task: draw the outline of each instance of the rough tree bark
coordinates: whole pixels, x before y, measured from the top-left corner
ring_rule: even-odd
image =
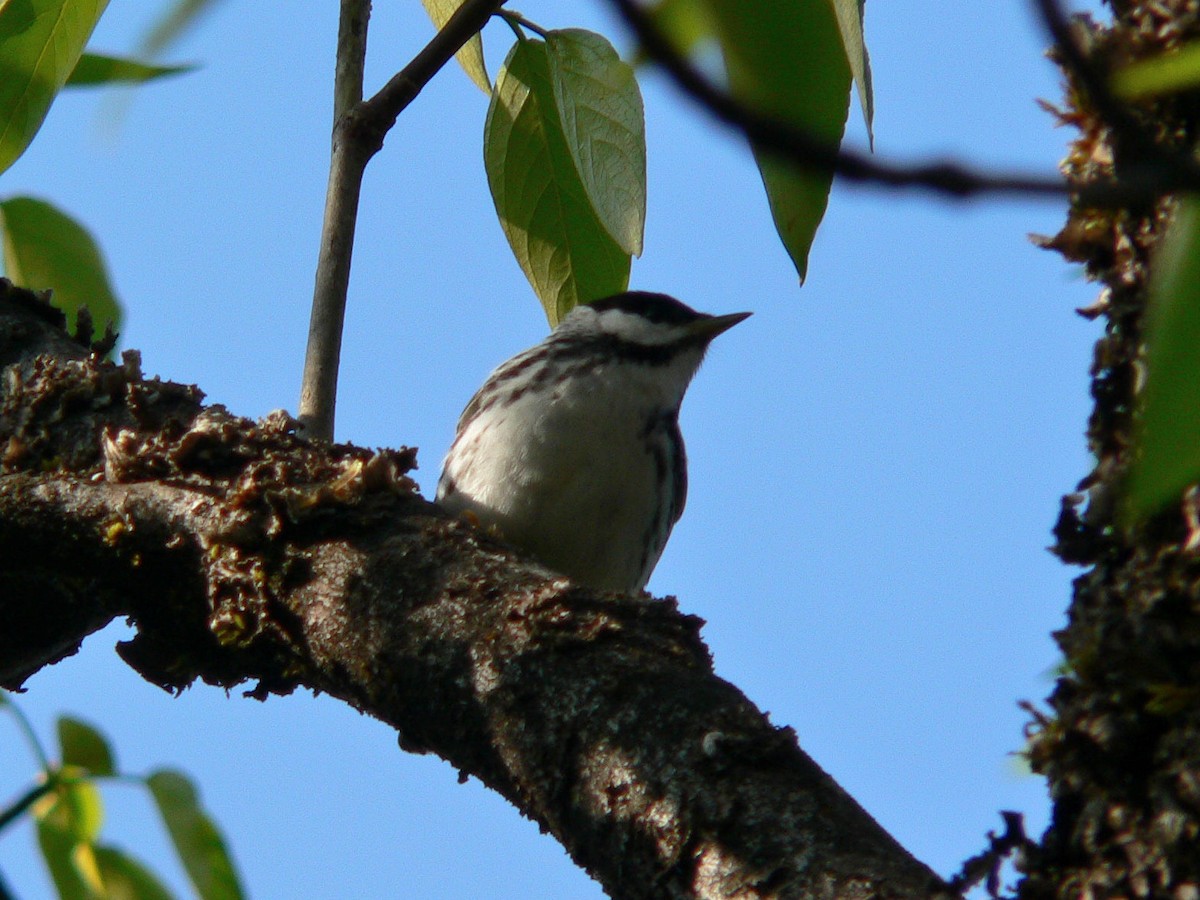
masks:
[[[175,691],[197,679],[227,687],[253,680],[259,698],[303,686],[337,697],[396,727],[405,750],[436,753],[498,791],[552,834],[615,897],[708,897],[923,898],[952,896],[930,870],[912,858],[798,748],[793,731],[775,727],[734,688],[715,676],[695,618],[680,614],[672,601],[587,593],[424,502],[406,475],[413,454],[306,443],[284,413],[255,424],[202,404],[198,389],[142,378],[135,353],[116,366],[65,334],[58,314],[39,298],[0,281],[0,664],[0,684],[13,688],[41,667],[74,652],[86,636],[119,615],[131,618],[137,635],[118,650],[148,680]]]
[[[1101,210],[1074,207],[1062,232],[1043,243],[1085,266],[1089,276],[1104,285],[1098,302],[1082,314],[1105,317],[1106,332],[1097,345],[1092,372],[1095,407],[1087,431],[1096,467],[1064,502],[1056,533],[1058,554],[1067,562],[1088,567],[1076,581],[1067,627],[1057,634],[1067,667],[1050,699],[1053,715],[1039,716],[1031,728],[1030,754],[1035,770],[1047,775],[1054,803],[1052,823],[1039,848],[1028,854],[1022,898],[1168,897],[1183,900],[1200,899],[1200,564],[1195,497],[1133,531],[1117,522],[1115,501],[1130,459],[1131,431],[1142,362],[1142,323],[1150,257],[1171,215],[1172,202],[1166,200],[1136,208]],[[1108,26],[1079,22],[1093,56],[1107,67],[1158,53],[1200,36],[1200,5],[1194,0],[1112,0],[1116,20]],[[1139,162],[1099,119],[1084,92],[1070,83],[1061,121],[1080,130],[1063,170],[1081,182]],[[1186,151],[1194,150],[1200,119],[1200,95],[1194,92],[1134,107],[1142,128],[1156,140]]]

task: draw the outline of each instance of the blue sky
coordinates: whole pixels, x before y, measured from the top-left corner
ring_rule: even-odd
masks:
[[[651,72],[643,80],[648,121],[650,201],[644,257],[634,263],[632,286],[668,292],[709,313],[754,310],[754,317],[716,342],[683,407],[692,476],[688,506],[649,587],[703,618],[717,671],[799,735],[802,746],[910,850],[945,874],[981,848],[1001,809],[1023,810],[1039,832],[1048,809],[1043,785],[1014,764],[1026,717],[1016,702],[1046,696],[1074,571],[1045,552],[1060,500],[1089,468],[1084,442],[1091,346],[1100,329],[1072,312],[1095,294],[1074,269],[1028,243],[1027,232],[1053,233],[1064,218],[1060,204],[1007,199],[961,203],[837,184],[802,287],[773,233],[756,169],[746,149]],[[146,372],[201,385],[211,400],[249,417],[296,406],[328,158],[334,4],[224,3],[171,57],[202,62],[199,72],[139,90],[116,130],[103,119],[116,105],[95,93],[64,94],[28,154],[0,178],[0,196],[30,193],[59,203],[99,235],[128,315],[121,344],[141,349]],[[602,894],[533,823],[438,759],[401,754],[392,731],[332,700],[301,695],[259,703],[201,685],[175,699],[140,681],[112,652],[126,629],[115,625],[88,640],[79,655],[33,677],[20,703],[47,737],[60,711],[91,719],[111,735],[124,769],[178,766],[193,774],[230,841],[252,897],[599,898]],[[481,165],[485,96],[456,68],[448,68],[407,111],[368,171],[356,247],[341,380],[338,437],[367,446],[419,446],[421,486],[431,493],[459,411],[493,365],[544,336],[545,322],[495,220]],[[1033,101],[1059,97],[1057,73],[1043,57],[1045,40],[1024,3],[868,3],[866,28],[876,84],[876,152],[900,160],[952,155],[982,164],[1051,173],[1069,139]],[[377,87],[427,40],[431,28],[416,0],[374,5],[367,81]],[[106,833],[182,885],[144,796],[113,786]],[[0,870],[21,898],[50,896],[28,828],[0,835]],[[603,4],[527,1],[520,11],[546,27],[591,27],[628,46]],[[129,51],[154,5],[114,0],[93,45],[111,52]],[[17,795],[33,770],[14,728],[0,720],[0,798]],[[512,37],[495,23],[484,34],[493,74]],[[854,109],[849,140],[866,143]]]

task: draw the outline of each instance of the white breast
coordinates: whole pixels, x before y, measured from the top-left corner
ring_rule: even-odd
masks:
[[[619,590],[640,589],[656,559],[650,559],[643,573],[645,535],[658,511],[661,490],[659,465],[647,447],[645,431],[652,416],[666,408],[677,408],[692,372],[671,373],[672,366],[661,367],[617,362],[614,369],[595,368],[566,379],[550,395],[532,390],[467,422],[447,460],[438,499],[450,511],[471,510],[484,525],[496,526],[505,539],[526,550],[548,566],[595,587]]]

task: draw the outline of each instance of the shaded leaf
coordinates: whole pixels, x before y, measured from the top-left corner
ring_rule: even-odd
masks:
[[[102,331],[107,323],[119,326],[121,310],[110,283],[104,262],[98,247],[88,231],[76,221],[47,202],[29,197],[17,197],[0,202],[0,228],[2,232],[4,269],[6,276],[16,284],[36,290],[53,289],[55,304],[71,316],[82,306],[88,307],[98,330]]]
[[[76,65],[99,17],[107,5],[107,0],[8,0],[0,5],[0,172],[6,170],[24,151],[39,129],[55,97]]]
[[[869,145],[873,147],[873,90],[870,63],[864,37],[864,12],[865,0],[832,0],[833,5],[846,55],[857,90],[867,132]]]
[[[1154,262],[1146,329],[1146,380],[1139,397],[1141,408],[1136,439],[1136,452],[1128,487],[1129,510],[1136,518],[1152,514],[1168,503],[1179,499],[1185,489],[1200,479],[1200,200],[1190,197],[1181,202]]]
[[[137,84],[163,77],[194,71],[198,66],[193,65],[156,65],[132,59],[93,53],[84,53],[66,83],[65,87],[87,87],[123,83]]]
[[[109,743],[101,733],[91,725],[74,718],[64,716],[57,719],[57,728],[63,763],[80,767],[93,775],[115,775],[115,766],[113,756]]]
[[[705,0],[662,0],[646,9],[647,13],[659,31],[682,56],[690,55],[700,44],[713,37],[713,23]],[[643,65],[648,59],[639,47],[634,56],[634,65]]]
[[[149,776],[146,780],[176,850],[192,883],[202,900],[238,900],[243,894],[231,857],[217,827],[200,806],[196,789],[185,775],[176,771],[160,770]]]
[[[1194,41],[1162,54],[1135,62],[1115,72],[1112,77],[1113,88],[1120,95],[1128,99],[1134,99],[1142,96],[1163,94],[1190,89],[1200,86],[1200,41]]]
[[[152,58],[179,41],[193,28],[198,25],[204,15],[212,11],[222,0],[177,0],[148,29],[139,47],[139,55]]]
[[[473,82],[486,94],[492,94],[492,84],[487,72],[483,51],[481,34],[475,33],[456,54],[456,58],[460,65]],[[462,4],[464,0],[421,0],[436,28],[440,30]]]
[[[577,28],[549,32],[546,42],[549,75],[557,111],[569,151],[590,202],[602,225],[623,251],[638,257],[641,253],[646,205],[646,152],[643,101],[631,66],[621,60],[612,45],[600,35]]]
[[[92,844],[78,841],[70,832],[51,822],[42,820],[37,823],[38,844],[60,900],[96,900],[103,895],[103,885]]]
[[[117,848],[102,845],[94,847],[94,856],[103,886],[105,900],[173,900],[173,895],[152,872],[136,860]]]
[[[750,107],[790,122],[835,146],[840,144],[849,106],[851,72],[838,24],[829,0],[760,0],[753,15],[747,15],[742,0],[708,0],[733,93]],[[826,207],[833,174],[826,172],[805,172],[765,152],[754,151],[765,184],[775,225],[802,281],[806,275],[808,252]]]
[[[516,42],[499,74],[485,124],[485,168],[498,216],[517,260],[537,294],[552,326],[575,305],[625,290],[632,259],[611,238],[593,210],[563,134],[550,81],[546,44],[529,38]]]

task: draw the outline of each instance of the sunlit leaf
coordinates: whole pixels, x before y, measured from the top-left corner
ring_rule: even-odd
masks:
[[[39,129],[55,97],[75,67],[99,17],[107,5],[107,0],[9,0],[0,4],[0,172],[6,170],[24,151]]]
[[[625,290],[632,259],[611,238],[594,211],[566,143],[549,78],[546,44],[529,38],[516,42],[499,74],[485,124],[485,168],[499,219],[516,257],[542,303],[552,326],[575,305]]]
[[[103,895],[103,886],[92,843],[78,841],[72,833],[52,822],[42,820],[37,823],[38,844],[60,900],[96,900]]]
[[[33,808],[35,816],[39,821],[65,832],[78,842],[93,843],[98,836],[104,820],[103,802],[99,791],[92,782],[83,777],[80,769],[78,776],[59,781],[53,791],[37,802]]]
[[[83,768],[93,775],[115,775],[115,765],[110,745],[103,735],[91,725],[74,718],[64,716],[58,718],[57,727],[63,763]]]
[[[833,7],[825,0],[759,0],[750,16],[742,0],[708,0],[734,94],[752,108],[788,121],[835,146],[840,143],[848,111],[851,71]],[[755,151],[768,196],[776,228],[802,280],[806,274],[809,249],[827,204],[833,174],[826,172],[804,172],[766,152]]]
[[[641,254],[646,204],[646,155],[643,101],[631,66],[621,60],[611,44],[601,35],[580,29],[550,31],[546,41],[549,76],[566,143],[591,204],[603,226],[624,252],[637,256]]]
[[[65,87],[83,87],[100,86],[120,83],[135,84],[173,75],[194,71],[197,67],[193,65],[156,65],[132,59],[93,53],[84,53],[66,83]]]
[[[104,900],[173,900],[173,895],[152,872],[136,860],[117,848],[102,845],[94,847],[94,854],[104,891]]]
[[[72,218],[44,201],[28,197],[18,197],[0,202],[0,225],[5,275],[16,284],[36,290],[53,289],[55,304],[71,315],[82,306],[88,307],[99,332],[111,321],[116,328],[120,321],[120,307],[110,283],[105,265],[97,244],[86,229]]]
[[[187,777],[178,772],[162,770],[149,775],[147,783],[177,852],[192,883],[202,900],[239,900],[243,894],[231,857],[217,827],[200,806],[196,789]]]
[[[1135,62],[1114,72],[1112,79],[1113,87],[1118,94],[1129,99],[1150,95],[1156,95],[1191,89],[1200,86],[1200,41],[1193,41],[1173,50]]]
[[[143,38],[139,47],[139,55],[152,58],[179,41],[202,20],[203,16],[212,11],[223,0],[175,0],[174,4],[153,22]]]
[[[873,146],[873,89],[869,57],[865,43],[863,26],[865,0],[832,0],[843,44],[857,90],[867,132],[869,144]]]
[[[492,90],[492,85],[486,69],[481,34],[475,33],[456,54],[457,61],[474,83],[485,93],[490,94]],[[462,4],[464,0],[421,0],[436,28],[440,30]]]
[[[1140,395],[1141,413],[1136,441],[1136,453],[1129,482],[1129,511],[1138,517],[1154,513],[1200,479],[1200,201],[1190,197],[1181,202],[1154,262],[1150,303],[1146,323],[1146,379]]]

